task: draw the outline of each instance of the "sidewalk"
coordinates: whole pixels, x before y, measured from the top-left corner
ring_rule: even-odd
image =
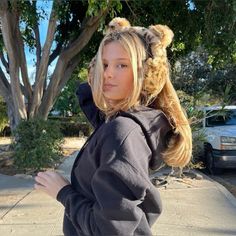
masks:
[[[181,236],[236,235],[236,200],[224,187],[202,174],[203,180],[189,179],[179,180],[173,179],[167,186],[167,188],[162,187],[160,190],[163,202],[163,212],[161,216],[153,227],[153,235]],[[12,177],[13,176],[0,175],[0,236],[57,236],[62,235],[62,227],[63,209],[62,205],[45,194],[33,189],[34,180],[32,178]],[[70,169],[76,154],[76,152],[59,167],[58,171],[69,178]],[[164,174],[160,172],[160,176]]]

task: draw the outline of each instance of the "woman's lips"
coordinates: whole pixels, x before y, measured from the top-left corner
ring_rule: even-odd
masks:
[[[104,90],[108,90],[117,86],[118,85],[108,84],[104,84],[103,87]]]

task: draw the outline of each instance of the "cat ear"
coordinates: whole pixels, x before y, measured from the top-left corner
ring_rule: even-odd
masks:
[[[149,30],[159,38],[161,43],[164,48],[165,48],[170,45],[173,39],[174,35],[173,31],[167,26],[166,25],[162,25],[158,24],[159,25],[153,25],[149,26]]]
[[[123,30],[121,29],[127,28],[131,26],[129,21],[126,18],[116,17],[114,18],[109,22],[106,32],[106,34],[116,30]]]

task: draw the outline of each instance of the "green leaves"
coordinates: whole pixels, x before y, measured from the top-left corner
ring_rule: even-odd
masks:
[[[233,57],[236,52],[236,43],[235,39],[236,35],[236,15],[235,4],[236,4],[234,0],[224,0],[220,1],[216,0],[212,0],[204,3],[198,2],[199,6],[204,7],[204,12],[203,42],[202,42],[213,56],[214,56],[214,60],[212,61],[212,65],[217,68],[221,68],[229,63],[234,62]]]
[[[54,166],[56,160],[58,160],[61,154],[62,134],[61,136],[59,124],[54,121],[46,121],[39,119],[31,119],[33,120],[23,121],[20,123],[15,131],[15,135],[16,139],[14,143],[14,149],[15,153],[14,158],[14,163],[19,169],[32,170],[39,170],[43,168],[52,167]]]
[[[66,116],[68,116],[68,114],[75,115],[79,115],[80,110],[78,102],[78,100],[75,93],[77,87],[79,83],[87,81],[88,72],[87,69],[83,68],[79,70],[76,70],[75,72],[66,85],[63,90],[60,94],[54,106],[54,111],[59,111],[61,115]],[[82,119],[83,122],[86,119]]]
[[[134,1],[123,1],[122,3],[123,7],[121,12],[121,16],[125,16],[130,21],[132,25],[148,26],[152,24],[166,24],[172,29],[175,35],[170,55],[174,61],[178,58],[196,49],[197,47],[202,46],[213,56],[211,64],[216,68],[220,68],[229,63],[235,62],[236,54],[236,23],[236,1],[232,0],[212,0],[208,1],[196,0],[189,1],[185,0],[174,1],[170,0],[148,0],[144,1],[140,0]]]
[[[86,14],[88,16],[96,16],[100,10],[110,9],[109,10],[109,14],[112,19],[115,15],[115,12],[120,12],[122,8],[122,4],[121,4],[120,0],[99,0],[101,1],[93,0],[88,0],[88,8]]]
[[[8,123],[7,111],[6,104],[3,100],[1,96],[0,97],[0,133],[2,132],[5,127]]]

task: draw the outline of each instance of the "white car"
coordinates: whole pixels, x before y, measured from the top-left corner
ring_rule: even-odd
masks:
[[[204,157],[206,165],[211,174],[216,174],[221,172],[225,168],[236,168],[236,105],[230,106],[215,106],[200,108],[204,113],[203,125],[203,129],[205,136],[206,140],[204,144]]]

